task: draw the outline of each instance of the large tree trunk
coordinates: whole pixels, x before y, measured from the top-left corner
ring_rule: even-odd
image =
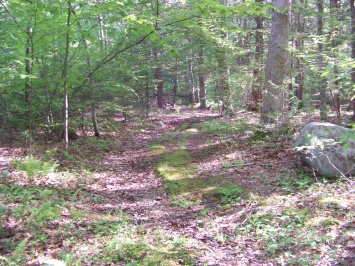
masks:
[[[254,54],[255,62],[255,67],[253,71],[254,81],[253,80],[252,90],[249,96],[247,110],[256,112],[254,111],[260,112],[260,110],[262,99],[262,95],[263,73],[262,71],[264,63],[263,61],[264,55],[264,49],[263,26],[263,17],[256,17],[255,20],[256,24],[255,37],[255,56]],[[254,2],[263,3],[263,0],[256,0]]]
[[[278,8],[279,11],[274,11],[272,17],[271,33],[270,35],[267,59],[265,70],[265,81],[263,89],[263,99],[261,121],[265,123],[272,123],[277,122],[284,123],[286,118],[288,106],[287,104],[288,98],[288,90],[287,86],[283,84],[286,76],[288,52],[289,24],[289,0],[274,0],[273,5]]]
[[[322,38],[323,36],[323,21],[324,5],[323,0],[317,0],[318,17],[317,20],[317,34],[319,39],[318,44],[318,65],[320,70],[319,73],[320,82],[319,80],[320,105],[320,117],[321,121],[325,121],[327,118],[327,108],[326,104],[327,100],[326,89],[326,78],[321,76],[321,74],[323,71],[324,66],[324,62],[323,49],[324,51]]]

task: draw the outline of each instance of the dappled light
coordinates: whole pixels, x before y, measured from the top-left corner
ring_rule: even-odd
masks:
[[[0,266],[225,266],[272,266],[301,265],[330,266],[355,265],[355,5],[355,1],[219,0],[130,1],[126,0],[82,1],[57,1],[3,0],[0,4]]]
[[[354,217],[352,211],[355,201],[350,180],[329,180],[313,176],[312,170],[301,164],[290,140],[281,145],[277,142],[278,136],[251,137],[258,126],[252,115],[249,122],[246,112],[232,119],[221,118],[194,110],[185,109],[178,115],[157,115],[154,121],[141,121],[127,124],[124,133],[107,133],[98,141],[89,136],[73,141],[69,154],[63,153],[58,149],[38,142],[30,161],[18,153],[20,149],[5,147],[7,160],[2,162],[1,215],[3,221],[0,245],[1,251],[14,261],[26,261],[30,266],[46,259],[54,259],[71,264],[79,262],[86,264],[140,262],[144,264],[155,260],[166,265],[178,265],[180,260],[184,260],[185,265],[199,265],[216,263],[230,265],[253,265],[269,263],[287,263],[333,264],[340,261],[350,262],[354,232]],[[50,167],[43,162],[55,162],[55,167]],[[29,253],[32,247],[42,255]],[[80,149],[75,148],[75,143],[81,145]],[[159,120],[166,126],[160,127]],[[23,251],[18,251],[23,243]],[[213,120],[214,127],[209,127]]]

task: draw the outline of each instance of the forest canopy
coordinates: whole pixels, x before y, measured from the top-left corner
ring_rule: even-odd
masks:
[[[97,116],[107,113],[124,112],[134,110],[149,114],[149,108],[173,108],[177,105],[188,105],[203,108],[217,108],[232,115],[235,109],[246,108],[252,111],[261,111],[263,88],[270,81],[265,81],[265,67],[273,13],[283,13],[290,25],[286,38],[285,75],[278,87],[276,98],[282,98],[282,105],[298,109],[307,104],[320,104],[323,121],[326,117],[327,105],[335,106],[348,103],[352,97],[354,80],[353,73],[355,52],[354,37],[354,9],[352,1],[342,3],[336,0],[324,1],[293,1],[292,6],[286,1],[245,0],[241,1],[222,0],[148,1],[23,1],[12,0],[1,2],[0,18],[1,28],[0,117],[2,125],[9,125],[23,130],[67,121],[68,127],[75,127],[77,118],[84,113],[91,117],[95,134],[99,135]],[[286,2],[285,11],[277,2]]]

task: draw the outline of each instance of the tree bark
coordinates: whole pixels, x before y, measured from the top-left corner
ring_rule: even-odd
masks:
[[[352,59],[355,60],[355,5],[354,0],[350,0],[351,10],[351,51]],[[351,77],[351,81],[353,87],[355,84],[355,67],[352,68]],[[352,99],[353,112],[352,121],[355,121],[355,99]],[[355,97],[354,95],[353,97]]]
[[[94,133],[96,137],[100,137],[100,134],[98,126],[96,111],[96,101],[95,97],[94,80],[94,72],[93,74],[89,76],[89,84],[90,100],[91,114],[91,118],[93,125]],[[92,69],[92,65],[91,60],[89,54],[89,49],[87,43],[86,37],[82,37],[84,38],[84,47],[87,54],[87,56],[86,61],[91,72]],[[70,9],[73,15],[75,16],[76,14],[75,10],[71,7],[71,3],[70,5]],[[81,27],[82,29],[80,22],[78,21],[77,23],[80,29]]]
[[[176,100],[178,85],[178,77],[179,79],[178,70],[178,57],[176,57],[174,79],[173,95],[172,106],[174,108],[175,108]]]
[[[99,34],[100,35],[101,43],[101,49],[104,54],[107,54],[107,45],[105,33],[103,26],[102,20],[103,20],[101,15],[98,15]]]
[[[326,87],[326,78],[321,76],[321,72],[322,73],[324,68],[323,41],[322,39],[323,35],[323,22],[324,4],[323,0],[317,0],[317,12],[318,10],[317,19],[317,34],[319,39],[318,42],[318,65],[320,70],[319,73],[320,83],[319,81],[320,103],[320,117],[321,121],[326,121],[327,119],[327,108],[326,104],[327,100]]]
[[[277,122],[284,123],[286,118],[288,106],[287,104],[288,98],[288,89],[284,82],[286,76],[288,52],[289,24],[289,0],[274,0],[273,5],[278,8],[279,11],[274,11],[272,17],[271,33],[270,35],[267,59],[265,70],[265,82],[263,88],[263,99],[261,121],[265,123],[273,123]]]
[[[333,101],[333,107],[336,112],[338,125],[341,125],[341,121],[340,98],[340,82],[338,70],[338,65],[337,63],[338,59],[336,54],[334,51],[336,48],[338,44],[337,39],[338,34],[339,36],[339,29],[340,28],[336,27],[330,30],[329,36],[331,45],[331,49],[327,49],[329,50],[329,57],[333,59],[334,65],[333,72],[334,70],[334,81],[330,86],[329,85],[331,94]],[[337,0],[330,0],[330,16],[332,17],[336,17],[338,12],[337,9],[339,9],[339,1]]]
[[[195,94],[194,77],[193,68],[192,59],[194,55],[192,49],[191,50],[191,56],[190,60],[188,57],[188,74],[187,74],[189,79],[190,91],[190,98],[192,107],[196,106],[195,105],[196,100],[195,99]]]
[[[198,71],[199,89],[200,104],[199,108],[202,109],[206,109],[207,107],[206,92],[205,83],[205,79],[203,71],[204,58],[203,57],[203,47],[200,45],[198,49],[199,49],[198,54]]]
[[[160,61],[160,56],[162,55],[158,52],[155,53],[155,58],[158,65],[155,72],[155,77],[157,84],[156,90],[157,96],[157,104],[158,108],[163,109],[165,104],[164,101],[164,97],[163,93],[164,89],[163,72],[162,65]]]
[[[302,109],[304,106],[303,100],[304,80],[304,71],[302,59],[300,56],[297,56],[295,62],[295,67],[297,70],[297,74],[295,80],[296,85],[297,83],[297,87],[295,93],[296,98],[297,96],[298,102],[298,109]],[[302,51],[304,47],[304,43],[302,35],[304,32],[304,20],[299,13],[296,13],[295,16],[296,30],[295,49],[300,52]],[[305,1],[301,0],[299,4],[303,4],[304,2]]]
[[[146,104],[145,108],[146,112],[146,117],[150,116],[149,115],[149,110],[150,106],[149,101],[149,77],[147,72],[146,77],[145,92]]]
[[[255,61],[255,67],[253,71],[253,77],[254,79],[251,92],[248,101],[248,105],[247,110],[255,112],[260,112],[260,110],[262,99],[263,72],[262,71],[264,63],[263,64],[264,52],[264,47],[263,24],[263,17],[256,17],[255,20],[256,24],[255,35],[255,53],[254,57]],[[255,0],[255,2],[263,4],[263,0]]]
[[[69,106],[68,101],[67,80],[68,76],[67,71],[68,73],[68,67],[69,47],[69,43],[70,45],[69,38],[69,32],[70,22],[71,10],[70,3],[68,0],[67,5],[68,5],[67,22],[67,27],[66,40],[65,53],[63,66],[63,70],[62,77],[64,79],[63,90],[64,88],[63,109],[64,113],[63,120],[64,137],[65,143],[65,150],[68,150],[69,143],[68,136],[68,110]]]
[[[32,74],[33,60],[33,56],[32,49],[33,51],[32,38],[32,27],[27,28],[27,36],[28,36],[26,52],[26,75],[29,75],[26,77],[25,90],[25,99],[27,106],[27,115],[29,128],[31,131],[32,127],[32,119],[33,121],[32,112],[32,84],[32,80],[31,76]]]
[[[229,70],[226,61],[226,54],[223,48],[217,46],[216,51],[216,57],[218,65],[218,69],[217,88],[216,93],[217,91],[217,96],[220,102],[220,114],[223,115],[223,113],[231,114],[233,113],[233,109],[231,103],[231,90],[230,85]]]

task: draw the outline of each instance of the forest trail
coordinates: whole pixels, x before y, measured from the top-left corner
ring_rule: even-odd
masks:
[[[132,135],[127,133],[121,138],[120,155],[110,156],[100,162],[101,166],[106,164],[108,169],[91,187],[92,192],[100,194],[104,199],[104,204],[98,204],[95,211],[114,210],[121,209],[129,214],[130,218],[138,224],[151,230],[162,230],[166,234],[181,237],[188,237],[200,251],[197,256],[198,265],[249,265],[264,265],[269,260],[259,251],[248,247],[248,243],[224,242],[222,239],[218,240],[218,235],[221,234],[233,236],[238,219],[245,219],[248,212],[253,212],[256,205],[233,207],[225,211],[220,210],[215,198],[211,199],[206,198],[198,205],[186,208],[173,207],[168,192],[164,188],[164,181],[158,175],[156,168],[157,163],[160,159],[161,154],[155,154],[149,149],[150,145],[163,141],[168,148],[168,153],[173,151],[180,145],[179,134],[184,134],[181,130],[182,125],[189,128],[206,121],[221,120],[219,114],[209,111],[194,111],[155,117],[146,127]],[[273,158],[263,150],[252,150],[245,137],[231,136],[231,139],[222,139],[217,136],[207,136],[191,130],[191,134],[184,140],[186,144],[184,149],[194,154],[198,161],[200,177],[212,178],[214,172],[221,174],[231,183],[237,183],[249,191],[258,191],[262,194],[269,193],[276,189],[271,185],[266,187],[257,179],[249,178],[255,173],[267,173],[266,164],[270,169],[282,165],[286,167],[285,162],[292,164],[295,162],[284,156],[287,152],[293,158],[294,154],[283,150]],[[229,153],[234,153],[236,148],[243,157],[236,157],[241,160],[252,160],[251,167],[230,169],[221,169],[223,161]],[[217,148],[204,155],[204,148],[211,142]],[[209,214],[202,216],[201,213],[205,208]],[[245,114],[241,114],[237,119],[243,119]],[[246,211],[242,209],[246,206]],[[236,140],[238,144],[234,145]]]
[[[100,179],[101,190],[100,195],[104,197],[106,203],[105,208],[121,209],[129,214],[131,219],[138,224],[150,229],[147,230],[157,230],[164,231],[165,234],[178,237],[187,237],[194,240],[194,244],[198,247],[204,249],[204,254],[199,254],[197,259],[203,266],[206,262],[210,265],[240,265],[240,258],[236,257],[230,247],[218,244],[218,241],[213,240],[213,233],[203,229],[207,224],[205,219],[199,219],[199,211],[203,210],[206,206],[200,205],[189,208],[172,207],[171,201],[169,199],[168,193],[164,188],[164,181],[158,175],[156,169],[156,161],[159,160],[159,156],[153,154],[149,147],[157,140],[167,134],[178,132],[180,126],[184,124],[191,124],[209,120],[219,118],[218,114],[208,112],[199,112],[193,117],[173,114],[155,118],[153,123],[149,127],[144,129],[141,133],[137,133],[132,136],[128,136],[122,139],[122,153],[118,156],[114,158],[107,158],[107,161],[102,163],[110,166],[117,165],[118,171],[117,170]],[[188,149],[195,149],[196,142],[201,142],[200,136],[197,137],[191,136],[188,145]],[[173,151],[174,145],[167,143]],[[214,217],[206,220],[213,222]],[[98,192],[97,188],[92,190]]]
[[[104,132],[99,139],[89,134],[71,143],[69,154],[61,150],[57,142],[43,144],[43,138],[36,139],[32,146],[33,158],[41,158],[40,164],[43,168],[45,161],[59,165],[47,175],[40,172],[30,180],[19,162],[20,158],[28,158],[28,149],[12,143],[2,142],[0,167],[1,173],[0,198],[0,217],[4,221],[0,239],[0,250],[16,261],[15,252],[8,248],[12,242],[29,241],[25,265],[38,265],[39,261],[48,258],[60,259],[70,265],[206,265],[211,266],[280,265],[283,260],[307,262],[311,265],[337,265],[338,260],[353,265],[352,235],[354,221],[351,212],[355,203],[351,181],[339,181],[334,184],[316,179],[311,172],[302,165],[292,146],[292,138],[285,134],[263,133],[258,124],[258,115],[242,111],[234,118],[220,117],[217,112],[185,109],[178,113],[167,111],[152,115],[148,119],[136,118],[125,124],[113,121],[110,128],[120,125],[118,129]],[[337,255],[329,258],[327,250],[335,250]],[[328,231],[321,228],[331,228],[334,238],[329,238]]]

